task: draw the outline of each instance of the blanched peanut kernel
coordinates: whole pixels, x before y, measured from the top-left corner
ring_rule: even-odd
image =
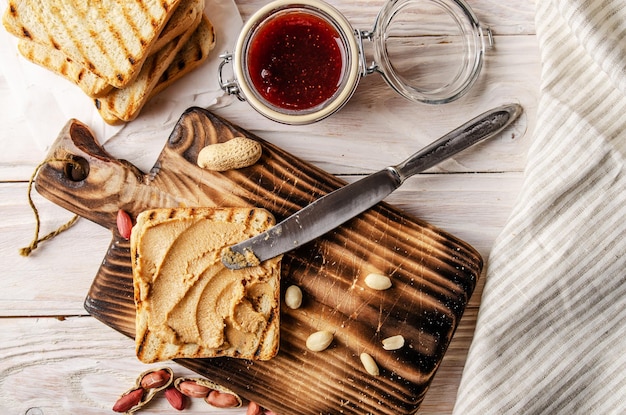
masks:
[[[335,336],[330,331],[326,331],[322,330],[314,333],[309,336],[306,341],[306,346],[309,350],[317,352],[322,351],[329,347],[333,340]]]
[[[403,347],[405,343],[405,338],[401,335],[395,335],[382,340],[383,349],[388,350],[397,350]]]
[[[377,376],[380,374],[378,366],[372,356],[366,353],[361,353],[360,358],[361,361],[364,367],[369,374],[373,376]]]
[[[390,278],[384,275],[375,273],[370,273],[372,274],[367,275],[365,279],[365,284],[369,287],[376,290],[385,290],[391,287],[392,283]]]
[[[303,297],[301,289],[297,285],[292,285],[287,288],[285,295],[285,302],[288,307],[292,309],[297,309],[301,306]]]

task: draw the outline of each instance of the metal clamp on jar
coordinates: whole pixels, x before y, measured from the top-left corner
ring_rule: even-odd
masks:
[[[482,27],[470,7],[462,0],[388,0],[377,17],[373,31],[356,31],[343,15],[332,6],[321,0],[276,0],[257,11],[245,24],[236,44],[234,53],[223,53],[218,76],[223,90],[247,102],[261,114],[275,121],[288,124],[306,124],[318,121],[338,111],[352,96],[361,78],[372,73],[379,73],[393,89],[406,98],[416,102],[435,104],[447,103],[461,97],[473,84],[481,71],[485,49],[493,44],[491,31]],[[372,41],[374,57],[369,64],[364,49],[364,41]],[[233,79],[225,80],[223,73],[226,64],[233,64]]]

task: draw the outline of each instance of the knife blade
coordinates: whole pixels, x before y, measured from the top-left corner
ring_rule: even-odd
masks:
[[[236,269],[248,267],[290,251],[332,230],[381,201],[399,187],[408,178],[433,166],[475,144],[496,135],[510,125],[522,112],[522,107],[518,104],[506,104],[488,111],[476,117],[420,150],[398,165],[390,166],[350,184],[344,186],[318,199],[271,228],[267,231],[235,245],[225,250],[222,261],[227,268]]]

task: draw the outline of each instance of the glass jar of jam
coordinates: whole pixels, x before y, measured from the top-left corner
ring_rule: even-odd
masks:
[[[261,114],[277,122],[296,125],[316,122],[338,111],[352,96],[361,78],[372,73],[379,73],[393,89],[406,98],[416,102],[439,104],[452,101],[460,97],[473,85],[481,70],[485,49],[493,43],[490,30],[482,28],[473,12],[463,0],[388,0],[380,12],[371,31],[355,30],[343,15],[334,7],[321,0],[275,0],[257,11],[246,23],[236,42],[234,53],[221,54],[222,61],[219,68],[219,81],[223,90],[246,101]],[[223,72],[225,64],[233,64],[233,78],[225,81]],[[372,43],[373,59],[366,56],[366,41]]]

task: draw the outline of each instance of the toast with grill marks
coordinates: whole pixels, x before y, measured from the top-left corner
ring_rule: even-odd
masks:
[[[18,48],[22,56],[34,63],[46,68],[63,77],[80,87],[83,92],[90,97],[94,98],[103,96],[114,87],[108,82],[68,56],[58,49],[27,39],[19,39]],[[191,28],[204,7],[204,0],[182,0],[149,53],[152,54],[163,48],[168,43]]]
[[[151,49],[149,54],[152,54],[159,50],[175,38],[189,30],[197,20],[198,16],[202,14],[204,9],[205,4],[205,0],[181,0],[181,3],[177,6],[175,11],[168,21],[166,25]]]
[[[98,97],[104,95],[113,89],[112,85],[108,83],[105,79],[97,75],[78,62],[67,56],[62,52],[49,46],[37,43],[31,40],[24,39],[20,39],[18,43],[18,49],[21,55],[30,61],[51,71],[65,78],[79,87],[87,95],[91,97]]]
[[[157,84],[151,92],[149,97],[151,98],[165,89],[173,83],[202,64],[207,58],[210,52],[215,46],[215,34],[214,27],[206,16],[191,37],[179,52],[169,66],[162,74]]]
[[[177,54],[192,36],[199,26],[208,24],[208,20],[199,15],[189,31],[171,41],[163,48],[148,58],[144,64],[138,77],[129,85],[122,89],[115,88],[103,96],[93,99],[101,117],[109,124],[114,124],[131,121],[137,117],[139,113],[150,97],[151,92],[158,83],[163,73],[174,60]]]
[[[181,0],[155,0],[103,1],[98,3],[56,0],[9,0],[7,9],[3,17],[3,24],[8,32],[18,37],[53,47],[117,88],[123,88],[137,77],[154,44],[178,6]]]

